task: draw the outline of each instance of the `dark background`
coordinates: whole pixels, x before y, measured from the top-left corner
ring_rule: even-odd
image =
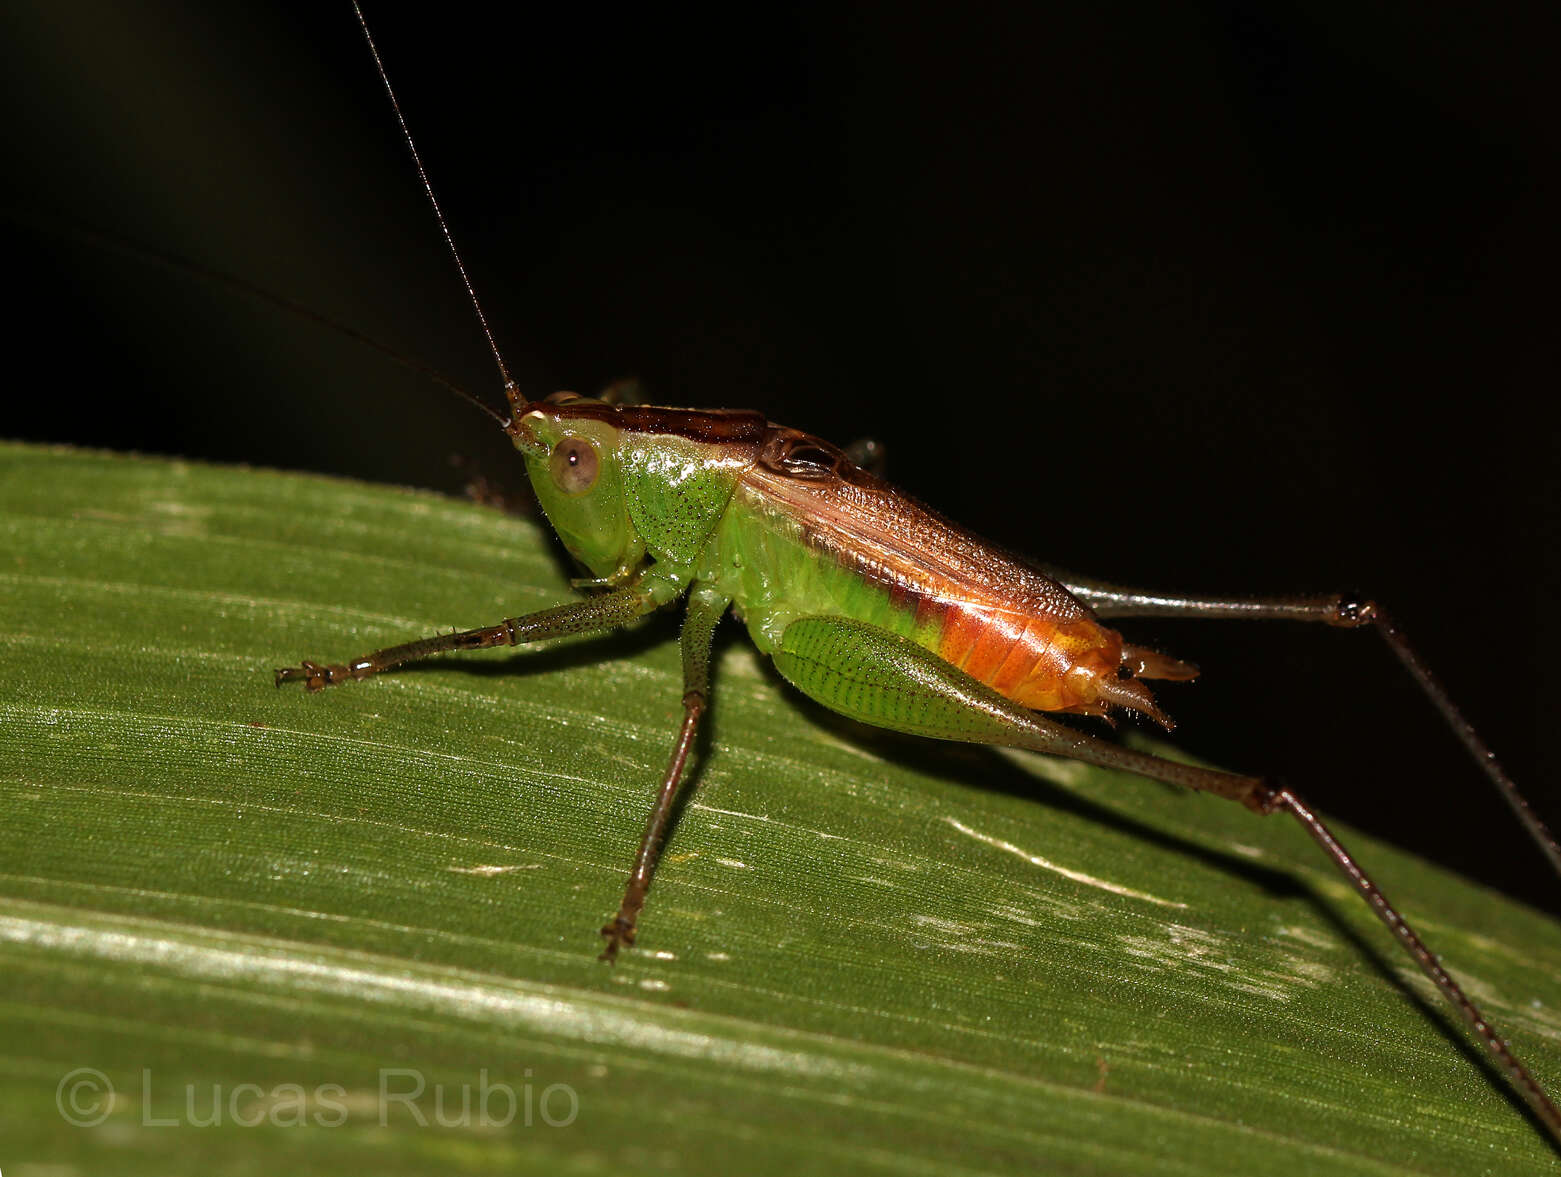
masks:
[[[1561,825],[1557,720],[1556,251],[1558,100],[1551,84],[1557,28],[1541,14],[1472,17],[1464,4],[1204,4],[1054,10],[1015,5],[930,16],[842,3],[790,9],[370,4],[375,33],[511,367],[528,391],[592,390],[632,374],[662,403],[749,407],[841,442],[871,434],[887,444],[891,479],[1004,546],[1081,571],[1168,589],[1250,592],[1363,588],[1389,604],[1553,825]],[[10,292],[6,435],[321,471],[456,490],[449,455],[468,454],[500,478],[520,469],[482,417],[341,337],[223,290],[42,231],[40,215],[58,215],[237,274],[386,340],[497,401],[496,382],[348,10],[335,4],[280,8],[7,6],[0,14],[6,203],[28,214],[5,231]],[[1373,637],[1298,627],[1149,621],[1127,632],[1201,663],[1203,681],[1161,690],[1183,746],[1231,767],[1279,773],[1333,813],[1557,911],[1561,888]]]

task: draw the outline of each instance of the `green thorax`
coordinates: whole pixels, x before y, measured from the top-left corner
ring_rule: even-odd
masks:
[[[708,553],[705,574],[717,580],[726,596],[730,597],[761,652],[772,653],[788,623],[801,616],[836,616],[857,619],[933,649],[940,629],[936,618],[919,618],[915,604],[857,565],[820,548],[806,520],[746,486],[740,485],[723,515]]]

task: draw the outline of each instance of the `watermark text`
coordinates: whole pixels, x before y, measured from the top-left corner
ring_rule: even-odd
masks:
[[[66,1123],[89,1128],[110,1119],[132,1117],[144,1128],[277,1127],[335,1128],[351,1123],[436,1129],[558,1129],[572,1126],[581,1110],[577,1091],[568,1083],[540,1083],[527,1068],[519,1081],[495,1078],[483,1067],[474,1079],[452,1082],[442,1076],[437,1081],[415,1068],[379,1068],[373,1085],[326,1083],[189,1082],[160,1085],[152,1069],[141,1069],[138,1090],[117,1090],[104,1071],[80,1066],[61,1077],[56,1090],[56,1107]]]

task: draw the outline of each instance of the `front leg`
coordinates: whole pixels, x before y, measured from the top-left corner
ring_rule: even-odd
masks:
[[[446,652],[483,649],[496,646],[520,644],[617,627],[644,616],[662,603],[652,591],[638,585],[503,621],[496,625],[439,635],[377,650],[342,664],[323,664],[306,660],[299,666],[275,670],[276,686],[301,679],[311,693],[350,680],[357,680],[411,662]]]

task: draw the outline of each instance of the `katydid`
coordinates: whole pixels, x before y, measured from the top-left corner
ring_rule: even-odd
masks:
[[[698,726],[711,701],[711,636],[728,610],[738,615],[757,647],[795,688],[827,707],[861,722],[928,738],[1017,747],[1123,770],[1238,802],[1261,816],[1283,811],[1299,822],[1453,1006],[1555,1141],[1561,1145],[1561,1112],[1455,980],[1298,793],[1260,778],[1201,768],[1127,749],[1051,718],[1055,713],[1109,720],[1123,711],[1172,727],[1145,681],[1192,679],[1197,670],[1177,658],[1129,643],[1106,619],[1149,616],[1296,620],[1377,629],[1560,871],[1561,849],[1380,605],[1352,594],[1247,599],[1154,593],[1042,570],[996,549],[903,495],[830,442],[771,422],[760,412],[652,407],[564,393],[528,400],[510,377],[403,121],[403,133],[502,376],[510,414],[494,415],[522,458],[538,501],[565,548],[590,574],[586,598],[475,629],[420,639],[334,664],[311,661],[276,671],[276,683],[300,681],[312,692],[441,653],[521,644],[613,628],[682,602],[683,716],[616,914],[601,930],[606,962],[635,943],[661,845]],[[371,37],[368,41],[399,120],[400,110]]]

